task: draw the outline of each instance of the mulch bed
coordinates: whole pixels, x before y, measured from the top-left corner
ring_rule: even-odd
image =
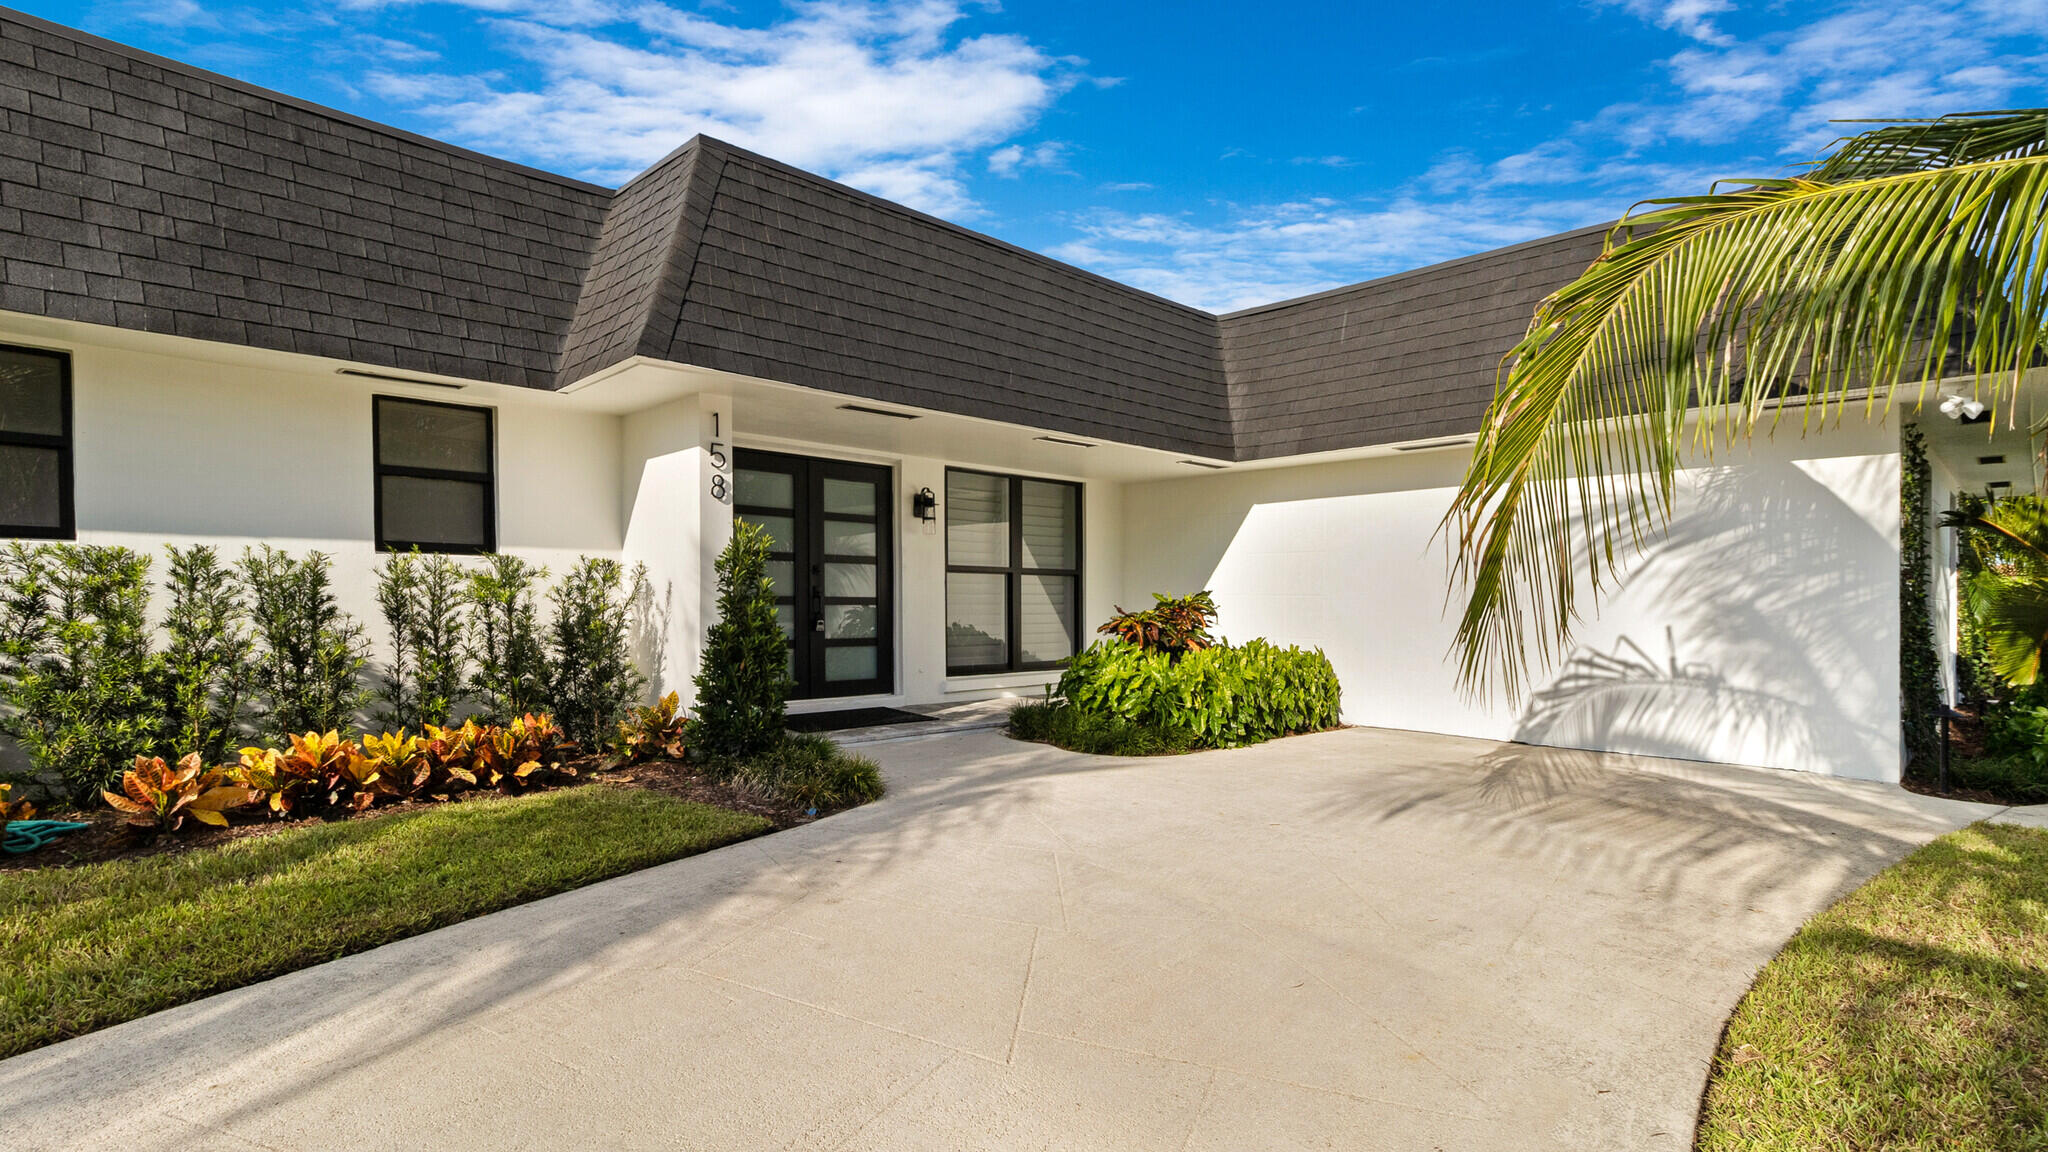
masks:
[[[91,826],[59,836],[39,850],[21,855],[0,853],[0,873],[77,866],[111,860],[142,858],[214,847],[239,838],[268,835],[294,827],[329,822],[327,818],[268,819],[255,815],[256,808],[230,813],[231,826],[217,829],[191,820],[176,834],[158,836],[124,825],[116,812],[105,808],[87,813],[39,812],[37,817],[82,822]],[[702,774],[696,767],[668,760],[610,767],[599,757],[572,762],[578,776],[531,792],[603,782],[658,791],[691,802],[757,815],[770,821],[777,831],[814,821],[832,812],[822,809],[815,813]],[[415,800],[381,804],[361,814],[344,814],[333,819],[366,820],[476,798],[500,795],[492,789],[460,793],[448,801]]]

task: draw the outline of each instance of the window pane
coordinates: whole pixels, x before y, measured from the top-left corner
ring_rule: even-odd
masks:
[[[771,540],[771,551],[785,553],[794,552],[794,521],[792,517],[747,513],[738,515],[736,519],[742,522],[758,525],[767,531]]]
[[[959,566],[1006,567],[1010,564],[1009,535],[1009,483],[1007,478],[963,472],[948,472],[946,521],[948,564]]]
[[[795,633],[795,606],[786,604],[776,606],[778,623],[782,631],[785,641],[793,641]]]
[[[0,431],[57,436],[64,435],[62,391],[62,356],[19,350],[0,349]]]
[[[877,637],[878,608],[875,604],[862,605],[825,605],[826,639],[864,639]]]
[[[471,482],[396,476],[382,477],[383,539],[395,543],[483,548],[488,544],[486,497],[486,485]]]
[[[874,516],[876,511],[876,484],[868,481],[855,481],[827,478],[823,482],[823,499],[824,511],[829,514]]]
[[[767,574],[773,586],[774,593],[780,597],[789,597],[795,595],[794,574],[794,565],[792,561],[784,560],[778,561],[772,560],[767,563]]]
[[[1072,635],[1077,612],[1074,578],[1024,575],[1020,580],[1020,660],[1026,663],[1059,661],[1073,655]]]
[[[1020,516],[1024,555],[1021,562],[1023,567],[1046,569],[1072,569],[1076,567],[1077,490],[1071,485],[1024,480],[1022,484]]]
[[[1008,650],[1006,577],[998,574],[949,573],[947,579],[947,661],[949,668],[992,666],[1008,664]]]
[[[826,519],[823,524],[825,553],[829,555],[876,556],[876,527],[873,523]]]
[[[15,446],[0,446],[0,524],[20,527],[61,528],[61,454],[58,450]]]
[[[789,509],[794,507],[794,479],[790,473],[744,469],[737,470],[735,484],[736,502],[741,505],[781,509]]]
[[[442,406],[384,399],[379,401],[379,459],[384,465],[488,473],[491,467],[488,414],[486,410]]]
[[[875,646],[851,646],[825,649],[825,680],[835,682],[873,680],[877,675],[878,669],[877,650]]]
[[[872,598],[877,595],[876,568],[872,563],[828,563],[824,565],[823,584],[823,594],[828,597]]]

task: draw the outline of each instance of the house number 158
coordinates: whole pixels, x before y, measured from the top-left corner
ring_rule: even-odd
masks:
[[[714,438],[709,444],[708,455],[714,471],[710,479],[710,492],[714,499],[721,503],[729,503],[731,499],[730,459],[724,445],[719,438],[722,432],[721,423],[721,414],[714,412]]]

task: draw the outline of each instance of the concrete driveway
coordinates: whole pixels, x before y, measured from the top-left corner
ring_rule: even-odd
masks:
[[[1091,760],[981,732],[868,747],[884,763],[893,793],[870,808],[460,925],[0,1063],[0,1148],[21,1149],[1269,1149],[1686,1149],[1718,1028],[1754,973],[1802,920],[1917,844],[1992,810],[1873,785],[1374,730],[1346,730],[1238,751],[1139,761]]]

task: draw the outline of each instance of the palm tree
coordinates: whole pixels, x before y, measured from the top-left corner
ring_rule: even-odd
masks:
[[[2010,412],[2022,371],[2035,364],[2048,329],[2048,108],[1897,121],[1844,139],[1802,174],[1691,196],[1646,201],[1613,228],[1598,261],[1539,306],[1526,335],[1507,355],[1467,473],[1443,524],[1455,548],[1454,575],[1468,595],[1456,639],[1461,678],[1470,689],[1519,695],[1533,664],[1548,665],[1568,649],[1584,582],[1593,600],[1670,520],[1675,474],[1688,449],[1706,456],[1752,433],[1768,412],[1773,426],[1796,397],[1802,428],[1840,417],[1861,389],[1866,412],[1886,411],[1896,394],[1962,369],[1993,411]]]
[[[2003,499],[1982,512],[1956,511],[1942,513],[1943,525],[1969,531],[1978,571],[1964,583],[1962,594],[1973,625],[1983,640],[1993,674],[2012,685],[2024,687],[2040,683],[2044,653],[2048,653],[2048,504],[2033,495]]]

